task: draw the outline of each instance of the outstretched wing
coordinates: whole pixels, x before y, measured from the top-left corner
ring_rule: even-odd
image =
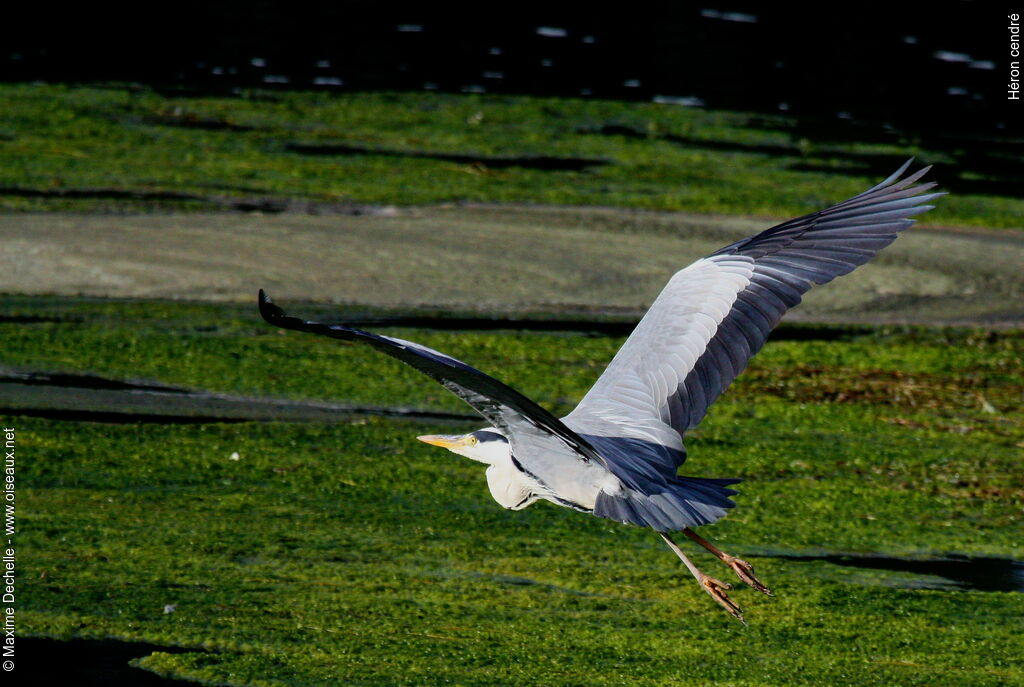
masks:
[[[366,343],[380,351],[409,365],[437,381],[465,401],[497,428],[503,430],[513,443],[529,444],[531,448],[544,450],[529,450],[530,456],[539,453],[538,460],[566,460],[570,458],[585,462],[593,460],[604,466],[605,461],[587,441],[568,428],[548,411],[510,387],[461,361],[420,344],[364,331],[340,324],[328,324],[303,320],[288,315],[261,289],[259,293],[259,311],[268,323],[279,327],[312,333],[338,339]]]
[[[681,435],[698,425],[709,407],[743,369],[763,344],[786,310],[798,304],[812,286],[826,283],[868,261],[913,223],[910,217],[933,207],[923,204],[943,194],[922,194],[935,184],[914,185],[928,171],[927,167],[901,180],[910,160],[894,174],[871,189],[827,209],[792,220],[724,248],[676,273],[587,395],[565,421],[568,426],[584,435],[628,437],[650,448],[608,457],[613,470],[672,476],[685,458]]]

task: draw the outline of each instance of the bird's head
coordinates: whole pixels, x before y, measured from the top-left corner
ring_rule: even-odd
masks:
[[[487,428],[461,435],[425,435],[417,437],[420,441],[445,448],[457,454],[488,465],[495,464],[500,460],[507,459],[510,453],[510,448],[506,437],[495,429]]]

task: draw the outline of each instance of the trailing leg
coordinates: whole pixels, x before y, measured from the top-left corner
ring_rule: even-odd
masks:
[[[705,548],[725,563],[730,566],[742,581],[757,590],[770,596],[772,592],[754,576],[753,569],[751,565],[745,561],[722,551],[687,527],[683,532],[689,538]]]
[[[725,590],[732,589],[731,585],[710,577],[701,572],[666,533],[660,531],[659,534],[670,548],[682,561],[698,581],[703,589],[718,603],[737,619],[746,624],[739,607],[726,595]]]

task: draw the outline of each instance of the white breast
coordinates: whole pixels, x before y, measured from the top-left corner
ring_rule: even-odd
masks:
[[[580,462],[572,466],[572,470],[559,471],[548,476],[551,482],[535,479],[517,468],[510,456],[504,456],[491,464],[486,471],[488,484],[492,497],[505,508],[520,510],[540,499],[548,500],[558,505],[588,510],[593,510],[599,492],[603,491],[609,494],[617,494],[622,487],[620,480],[601,465]]]
[[[495,501],[506,508],[517,510],[524,508],[536,501],[538,497],[534,492],[534,485],[530,479],[515,467],[510,458],[506,458],[490,465],[486,471],[487,482],[491,494]]]

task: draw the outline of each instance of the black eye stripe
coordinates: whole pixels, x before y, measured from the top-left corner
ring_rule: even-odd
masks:
[[[480,430],[472,433],[480,442],[501,441],[507,443],[506,437],[496,432],[485,430]]]

